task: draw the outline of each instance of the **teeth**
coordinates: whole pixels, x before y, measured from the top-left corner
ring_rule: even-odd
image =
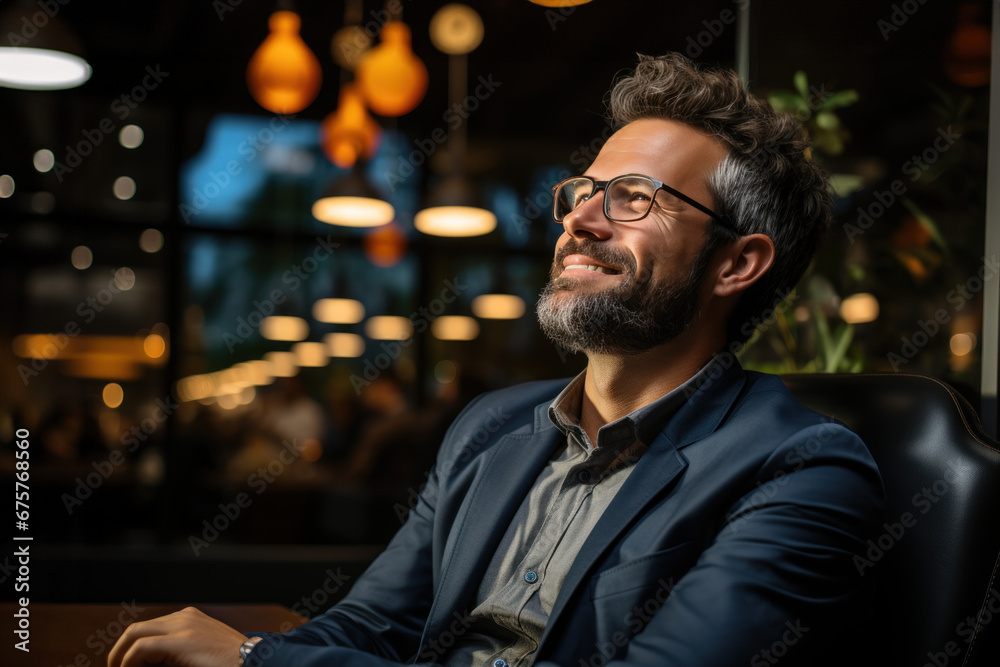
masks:
[[[605,274],[610,274],[612,273],[602,266],[588,265],[569,265],[564,268],[569,269],[585,269],[587,270]]]

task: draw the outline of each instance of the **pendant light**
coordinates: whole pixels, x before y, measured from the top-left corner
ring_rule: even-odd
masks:
[[[297,13],[286,10],[280,10],[272,14],[268,22],[270,33],[251,58],[247,71],[247,84],[252,97],[264,108],[277,114],[294,114],[307,107],[316,97],[320,88],[322,74],[319,61],[299,35],[301,21]]]
[[[463,173],[462,166],[467,140],[465,123],[461,123],[456,129],[449,126],[448,145],[452,163],[450,172],[428,195],[428,206],[414,216],[414,226],[424,234],[449,237],[465,237],[482,235],[493,231],[498,223],[495,214],[483,207],[477,190]],[[458,106],[467,95],[467,54],[479,45],[483,34],[482,21],[475,11],[464,5],[453,3],[443,7],[432,17],[430,34],[435,47],[449,55],[449,109]]]
[[[359,158],[370,159],[376,152],[381,134],[381,128],[368,113],[356,84],[349,83],[342,86],[339,97],[337,109],[326,117],[322,123],[320,133],[320,146],[326,156],[337,166],[343,168],[351,168]]]
[[[514,294],[500,293],[478,295],[473,300],[471,306],[473,313],[481,319],[518,319],[524,315],[526,308],[524,300]]]
[[[23,1],[6,3],[0,14],[0,87],[30,90],[53,90],[73,88],[83,84],[91,77],[92,69],[83,57],[82,45],[68,25],[57,15],[38,12],[39,4]],[[46,20],[43,24],[36,18],[40,15]]]
[[[529,0],[531,3],[545,7],[554,8],[564,8],[573,7],[589,3],[592,0]]]
[[[367,104],[378,115],[393,117],[401,116],[413,110],[425,96],[429,81],[426,65],[412,52],[410,28],[399,20],[393,20],[384,24],[380,32],[381,43],[364,54],[356,69],[356,79]]]
[[[338,179],[325,189],[318,200],[313,204],[312,213],[315,218],[328,224],[351,227],[374,227],[390,223],[395,217],[394,207],[388,202],[382,199],[380,195],[364,177],[365,162],[358,162],[347,176]]]
[[[320,132],[320,145],[326,156],[338,167],[353,169],[347,177],[338,179],[325,189],[311,209],[315,218],[328,224],[355,227],[373,227],[385,225],[394,219],[395,211],[392,205],[383,199],[365,177],[365,163],[375,155],[381,136],[381,129],[368,112],[358,84],[347,81],[346,73],[342,72],[338,108],[324,119]],[[345,5],[344,30],[357,24],[361,17],[360,2],[353,0]],[[336,61],[338,51],[344,56],[343,44],[338,48],[335,37],[333,41],[334,57]]]
[[[372,46],[372,37],[360,24],[363,17],[361,0],[347,0],[345,4],[344,22],[343,27],[337,30],[331,38],[331,54],[334,61],[342,70],[354,72],[363,56]]]

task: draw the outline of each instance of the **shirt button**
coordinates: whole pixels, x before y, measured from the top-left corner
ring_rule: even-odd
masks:
[[[525,573],[524,579],[528,584],[536,582],[538,578],[537,572],[530,570]]]
[[[508,667],[508,665],[505,660],[501,659],[496,659],[493,664],[493,667]]]

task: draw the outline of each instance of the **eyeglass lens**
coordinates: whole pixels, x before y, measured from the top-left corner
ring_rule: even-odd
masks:
[[[656,188],[655,184],[647,178],[635,176],[627,176],[614,179],[608,184],[605,194],[606,201],[605,206],[610,218],[619,221],[631,221],[640,219],[648,213]],[[576,209],[594,193],[594,183],[586,178],[574,178],[564,183],[556,193],[556,212],[559,219]]]

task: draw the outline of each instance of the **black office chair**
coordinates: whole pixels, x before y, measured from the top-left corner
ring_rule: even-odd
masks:
[[[971,406],[951,387],[930,377],[896,374],[793,374],[782,378],[794,395],[811,408],[842,421],[864,439],[882,472],[888,498],[885,528],[864,559],[873,563],[867,571],[876,577],[877,589],[872,626],[857,654],[859,664],[923,667],[927,665],[976,667],[1000,665],[1000,580],[997,576],[1000,563],[1000,444],[985,434]]]

